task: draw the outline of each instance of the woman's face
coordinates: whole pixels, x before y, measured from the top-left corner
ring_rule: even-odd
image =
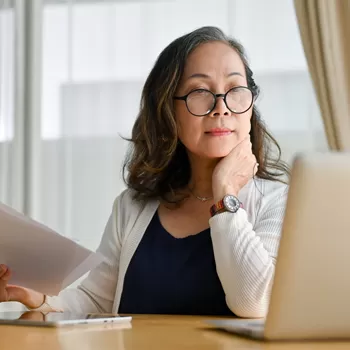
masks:
[[[181,141],[192,155],[210,159],[226,157],[233,148],[250,133],[250,121],[252,113],[252,107],[242,114],[236,114],[227,107],[222,97],[218,97],[215,108],[208,115],[201,117],[195,116],[188,111],[185,101],[175,100],[175,113],[178,126],[178,134]],[[199,45],[189,56],[185,66],[184,73],[175,96],[183,96],[196,89],[205,89],[217,94],[224,94],[232,88],[239,86],[247,87],[247,83],[244,65],[237,52],[225,43],[219,42],[212,42]],[[211,95],[201,90],[194,95],[189,102],[192,112],[198,113],[209,108]],[[249,91],[244,90],[232,94],[227,99],[232,106],[247,105],[247,100],[251,100]]]

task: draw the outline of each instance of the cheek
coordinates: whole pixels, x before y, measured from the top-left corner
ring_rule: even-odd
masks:
[[[184,144],[187,149],[191,150],[195,149],[198,142],[204,131],[203,126],[203,118],[194,117],[187,112],[183,111],[182,112],[178,111],[181,113],[177,113],[176,116],[178,130],[178,134],[180,141]]]
[[[191,148],[190,145],[192,145],[196,144],[201,136],[202,132],[202,126],[200,120],[196,120],[193,116],[191,119],[185,119],[179,118],[177,123],[178,125],[178,132],[179,138],[184,145],[188,147],[186,148]]]

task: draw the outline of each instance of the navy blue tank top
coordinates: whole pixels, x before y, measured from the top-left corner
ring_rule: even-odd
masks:
[[[210,228],[195,235],[184,238],[176,238],[169,234],[163,227],[156,212],[144,234],[131,260],[126,273],[119,309],[119,313],[128,314],[172,314],[195,315],[233,315],[226,303],[223,289],[217,274],[212,243],[210,235]]]

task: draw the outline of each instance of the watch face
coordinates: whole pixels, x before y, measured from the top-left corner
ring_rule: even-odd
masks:
[[[240,204],[239,199],[232,195],[228,195],[224,197],[223,202],[224,205],[226,209],[227,210],[234,213],[240,208]]]

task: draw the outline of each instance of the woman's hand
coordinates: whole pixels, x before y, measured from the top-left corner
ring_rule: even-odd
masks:
[[[233,150],[216,165],[212,177],[212,182],[213,194],[215,203],[223,199],[224,196],[228,194],[238,196],[239,191],[246,185],[248,181],[254,177],[258,169],[258,165],[255,157],[252,151],[252,145],[250,141],[250,136],[247,136],[244,140],[239,143]]]
[[[19,302],[23,304],[27,307],[33,309],[39,307],[44,301],[44,294],[40,293],[33,290],[18,286],[11,285],[7,284],[11,277],[11,272],[9,268],[4,265],[0,265],[0,303],[3,302],[14,301]]]

